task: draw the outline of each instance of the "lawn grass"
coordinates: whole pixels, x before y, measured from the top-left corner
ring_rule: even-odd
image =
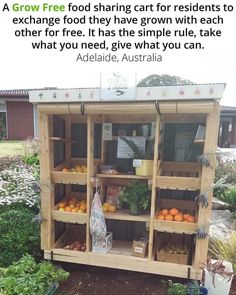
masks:
[[[22,141],[0,141],[0,157],[8,156],[21,155],[22,153]]]

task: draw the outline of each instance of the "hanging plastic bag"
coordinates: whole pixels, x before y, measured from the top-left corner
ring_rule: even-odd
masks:
[[[90,232],[94,240],[99,241],[99,240],[103,240],[105,237],[107,232],[104,214],[102,208],[102,206],[100,196],[96,188],[96,194],[95,192],[94,198],[92,202],[91,210],[90,223]]]

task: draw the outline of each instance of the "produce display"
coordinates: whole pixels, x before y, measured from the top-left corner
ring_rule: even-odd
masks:
[[[85,165],[76,165],[75,167],[69,168],[66,167],[61,170],[63,172],[70,172],[83,173],[87,173],[87,166]]]
[[[160,211],[156,213],[155,218],[159,220],[170,221],[186,222],[195,223],[196,221],[195,217],[190,214],[186,213],[183,213],[179,210],[175,208],[171,208],[173,209],[163,209]]]
[[[108,212],[112,213],[116,212],[117,209],[116,206],[107,202],[103,204],[102,208],[104,213]]]
[[[160,249],[160,253],[177,254],[182,254],[187,255],[188,251],[187,247],[185,245],[179,244],[172,244],[168,243],[168,244],[164,246]]]
[[[87,201],[85,200],[79,200],[75,198],[71,198],[73,199],[65,200],[64,200],[60,202],[56,205],[56,210],[64,212],[82,213],[86,213],[87,211]]]
[[[66,250],[80,251],[85,252],[86,250],[86,242],[76,241],[74,243],[66,245],[64,248]]]

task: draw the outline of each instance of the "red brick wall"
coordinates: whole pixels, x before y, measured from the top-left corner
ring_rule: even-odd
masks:
[[[7,119],[8,135],[8,139],[11,140],[24,140],[28,138],[28,137],[32,137],[32,139],[34,135],[33,120],[33,106],[31,103],[27,102],[22,102],[8,101],[7,103],[6,101],[7,109]]]

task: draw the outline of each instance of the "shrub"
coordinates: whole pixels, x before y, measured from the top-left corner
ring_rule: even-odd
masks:
[[[0,294],[15,295],[20,295],[18,294],[27,295],[39,295],[46,294],[52,284],[56,282],[60,282],[68,278],[69,274],[63,270],[58,268],[54,266],[48,262],[44,262],[37,264],[32,256],[26,255],[17,262],[5,269],[0,269]]]
[[[23,160],[26,164],[31,165],[39,165],[39,152],[40,148],[39,145],[39,141],[35,139],[30,139],[30,138],[28,139],[22,143],[23,149]]]
[[[227,182],[228,186],[231,186],[235,184],[236,182],[236,163],[234,162],[225,162],[218,158],[218,161],[216,169],[215,179],[215,183],[223,177],[227,176]],[[214,195],[220,198],[220,194],[225,190],[225,187],[221,187],[214,190]]]
[[[22,163],[22,157],[20,156],[13,156],[11,157],[7,156],[5,157],[0,157],[0,171],[7,169],[12,166],[18,164]]]
[[[234,232],[233,231],[228,239],[216,238],[210,240],[209,249],[209,253],[214,257],[212,258],[226,260],[231,262],[233,266],[234,271],[236,271],[236,233]]]
[[[32,255],[37,258],[41,257],[40,256],[40,226],[32,221],[35,215],[31,210],[27,209],[23,209],[19,211],[15,210],[9,210],[4,212],[0,214],[0,262],[0,266],[7,266],[21,258],[24,254],[28,253]]]
[[[22,204],[28,207],[39,207],[39,194],[40,190],[39,181],[39,166],[31,166],[21,163],[10,168],[0,172],[0,206],[16,204]]]
[[[232,210],[236,211],[236,186],[231,186],[233,187],[230,187],[224,191],[219,195],[219,198],[225,202],[231,205],[232,209]]]

